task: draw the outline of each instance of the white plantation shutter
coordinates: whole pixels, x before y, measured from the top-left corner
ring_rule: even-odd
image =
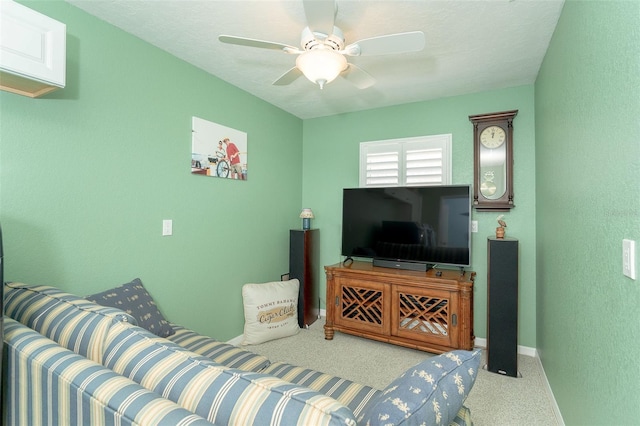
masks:
[[[399,152],[395,144],[381,144],[377,146],[370,146],[365,158],[366,163],[365,167],[366,181],[366,186],[394,186],[398,185],[400,177],[400,172],[401,152]]]
[[[422,185],[438,185],[449,184],[451,180],[451,134],[440,135],[391,140],[368,142],[360,143],[360,186],[399,186]]]

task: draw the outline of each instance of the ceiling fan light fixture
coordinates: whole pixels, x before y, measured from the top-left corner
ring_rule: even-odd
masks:
[[[306,51],[298,56],[296,63],[297,68],[300,69],[307,79],[323,88],[325,84],[332,82],[340,73],[346,69],[348,65],[345,57],[341,54],[333,50],[325,48],[317,48],[312,50]]]

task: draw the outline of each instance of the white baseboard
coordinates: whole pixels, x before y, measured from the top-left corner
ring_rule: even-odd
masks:
[[[226,343],[236,346],[240,346],[242,342],[243,334],[240,335],[235,337],[227,341]]]
[[[545,372],[537,349],[529,347],[518,345],[518,354],[534,357],[541,370],[545,384],[547,395],[551,403],[552,408],[557,421],[558,426],[565,426],[561,413]],[[479,338],[475,337],[475,347],[486,349],[487,340],[484,338]]]
[[[557,422],[558,426],[565,426],[563,418],[549,382],[548,381],[542,362],[539,355],[539,353],[536,349],[536,359],[539,366],[542,372],[544,379],[546,390],[552,406]]]
[[[537,352],[536,348],[534,348],[518,345],[517,350],[518,354],[524,355],[532,357],[537,357]],[[482,338],[476,337],[474,346],[486,349],[487,345],[487,341],[486,338]]]

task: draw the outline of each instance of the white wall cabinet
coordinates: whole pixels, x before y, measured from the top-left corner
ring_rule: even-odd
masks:
[[[0,89],[30,97],[37,97],[54,90],[65,86],[66,78],[66,25],[33,10],[12,0],[0,0]]]

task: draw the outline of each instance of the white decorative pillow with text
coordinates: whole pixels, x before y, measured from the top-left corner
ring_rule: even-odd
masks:
[[[245,284],[242,288],[245,324],[242,345],[257,344],[272,340],[297,334],[299,330],[297,309],[299,290],[299,282],[296,278],[288,281],[281,281],[257,284]]]

